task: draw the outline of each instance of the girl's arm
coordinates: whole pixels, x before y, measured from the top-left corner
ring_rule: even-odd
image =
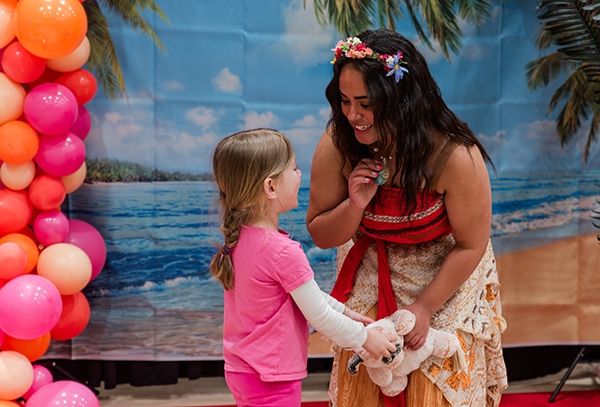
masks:
[[[362,347],[376,357],[390,357],[390,353],[395,351],[394,338],[384,334],[378,329],[366,329],[363,323],[351,319],[342,313],[347,309],[344,305],[322,292],[313,278],[291,292],[291,296],[307,320],[313,328],[342,347],[348,349],[358,349]]]

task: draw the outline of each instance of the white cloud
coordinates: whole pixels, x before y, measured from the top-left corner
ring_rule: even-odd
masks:
[[[279,118],[273,112],[269,112],[259,113],[255,111],[250,111],[245,113],[243,117],[243,122],[242,129],[248,129],[261,127],[265,127],[276,128],[279,122]]]
[[[203,130],[207,130],[219,121],[219,117],[221,116],[221,112],[215,110],[210,108],[200,106],[193,109],[189,110],[185,113],[185,118],[189,121],[198,126]]]
[[[283,9],[283,16],[285,27],[285,33],[281,36],[281,40],[275,47],[275,52],[279,53],[290,59],[296,64],[308,66],[320,63],[331,57],[331,53],[330,49],[334,46],[338,39],[338,35],[332,27],[324,27],[319,24],[315,16],[313,0],[306,0],[306,9],[304,6],[304,0],[291,0],[288,6]]]
[[[162,90],[167,91],[172,91],[174,92],[183,90],[185,88],[183,84],[181,82],[174,80],[170,80],[162,83],[161,88]]]
[[[241,92],[243,88],[243,84],[241,83],[240,78],[236,75],[232,74],[228,68],[223,68],[216,77],[212,78],[212,82],[218,90],[228,93],[232,93]]]

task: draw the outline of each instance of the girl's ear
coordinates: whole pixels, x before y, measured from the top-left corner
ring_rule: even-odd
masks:
[[[269,177],[267,178],[266,178],[263,184],[263,189],[266,196],[268,200],[276,199],[277,195],[275,191],[275,183],[273,179],[274,178]]]

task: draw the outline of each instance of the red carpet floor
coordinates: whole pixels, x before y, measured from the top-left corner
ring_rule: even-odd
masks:
[[[552,403],[548,402],[552,393],[513,393],[503,395],[502,401],[499,407],[600,407],[600,390],[592,391],[561,391],[556,397]],[[328,407],[328,402],[304,402],[301,407]],[[235,407],[233,406],[213,406],[216,407]]]

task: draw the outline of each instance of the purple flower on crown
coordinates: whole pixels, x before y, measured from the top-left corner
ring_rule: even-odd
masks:
[[[386,65],[389,70],[386,76],[391,76],[393,73],[396,84],[404,77],[404,73],[408,73],[408,69],[404,68],[401,64],[408,64],[403,59],[403,55],[401,51],[399,51],[391,57],[387,58]]]

